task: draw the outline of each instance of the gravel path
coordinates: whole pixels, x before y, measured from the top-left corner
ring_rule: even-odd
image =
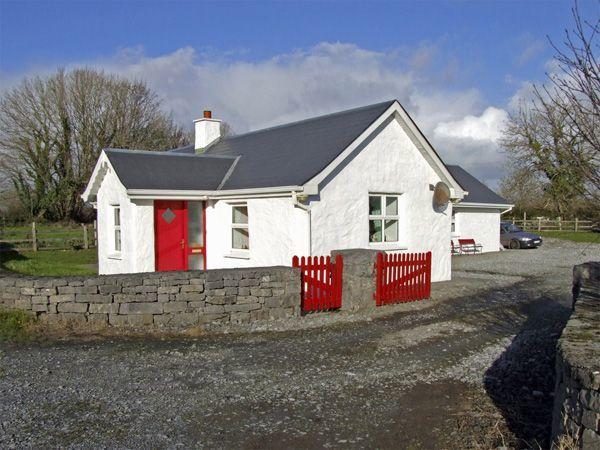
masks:
[[[434,285],[433,300],[416,307],[389,308],[387,316],[362,321],[342,320],[323,327],[294,331],[238,333],[183,339],[127,339],[77,340],[4,345],[0,348],[0,448],[27,447],[91,447],[328,448],[452,448],[546,445],[552,401],[554,344],[569,313],[571,272],[573,264],[600,258],[600,245],[579,244],[549,239],[542,248],[454,259],[453,281]]]

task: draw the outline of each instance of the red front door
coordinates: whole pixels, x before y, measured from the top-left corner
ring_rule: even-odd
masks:
[[[156,200],[154,204],[155,220],[155,241],[156,271],[186,270],[186,232],[187,214],[185,201],[167,200]]]
[[[195,201],[161,200],[156,200],[154,206],[156,271],[187,270],[201,270],[206,269],[206,219],[205,202]]]

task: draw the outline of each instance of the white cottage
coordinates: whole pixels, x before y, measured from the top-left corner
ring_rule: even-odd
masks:
[[[293,255],[326,255],[333,249],[368,248],[394,252],[432,252],[432,281],[449,280],[451,271],[450,239],[453,216],[456,229],[483,242],[485,250],[498,250],[500,206],[479,205],[478,214],[495,214],[494,218],[484,219],[477,215],[477,224],[467,225],[474,210],[467,206],[454,216],[452,203],[462,202],[470,195],[445,164],[400,104],[395,100],[239,135],[220,137],[220,120],[213,119],[208,111],[195,122],[195,144],[165,152],[104,149],[82,198],[97,207],[99,272],[103,274],[174,270],[290,265]],[[452,202],[445,208],[435,208],[433,202],[433,186],[441,182],[447,186]]]

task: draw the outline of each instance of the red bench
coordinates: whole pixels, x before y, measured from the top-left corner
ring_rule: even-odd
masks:
[[[460,254],[460,248],[456,246],[455,245],[452,239],[451,242],[451,255],[456,255]]]
[[[459,249],[461,254],[474,254],[482,252],[482,245],[476,243],[474,239],[458,239],[459,245]]]

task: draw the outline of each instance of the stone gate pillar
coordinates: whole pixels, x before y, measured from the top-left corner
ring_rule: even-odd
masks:
[[[373,296],[375,291],[376,281],[375,261],[379,252],[378,250],[362,249],[349,249],[345,250],[335,250],[331,252],[332,259],[339,254],[343,257],[344,268],[343,273],[342,304],[342,310],[348,310],[353,311],[372,308],[375,308],[375,301]]]

